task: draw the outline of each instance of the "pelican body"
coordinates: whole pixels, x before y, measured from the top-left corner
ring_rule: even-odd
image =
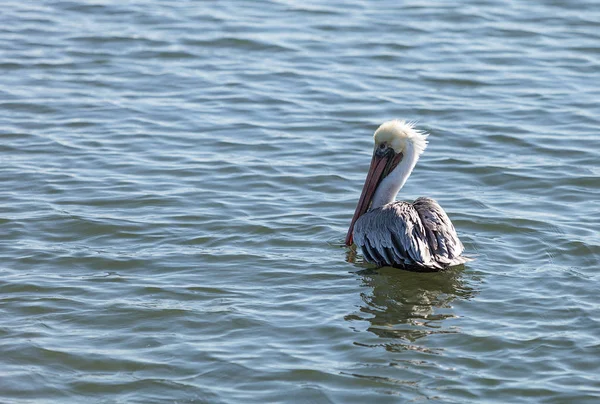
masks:
[[[454,226],[440,205],[431,198],[421,197],[412,202],[395,201],[396,196],[407,180],[421,155],[427,146],[426,134],[414,128],[413,124],[403,121],[395,120],[384,123],[375,131],[374,138],[375,146],[369,171],[355,212],[346,237],[346,245],[350,246],[354,243],[362,249],[365,260],[375,264],[379,267],[390,266],[419,271],[437,271],[453,266],[465,263],[468,259],[462,255],[464,247],[457,235]]]

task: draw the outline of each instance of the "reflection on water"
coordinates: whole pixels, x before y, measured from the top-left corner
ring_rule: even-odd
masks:
[[[415,341],[428,335],[442,333],[451,333],[459,331],[448,320],[456,317],[451,303],[457,299],[471,299],[477,292],[473,287],[469,286],[462,269],[458,268],[438,273],[418,273],[389,268],[382,268],[377,270],[362,270],[357,273],[365,286],[370,287],[370,292],[364,292],[360,295],[364,303],[357,315],[347,316],[347,320],[365,320],[371,322],[368,330],[380,337],[394,339],[393,344],[386,344],[386,348],[391,350],[422,349],[414,345]]]

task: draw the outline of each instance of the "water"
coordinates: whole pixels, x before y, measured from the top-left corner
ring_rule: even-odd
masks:
[[[600,398],[600,320],[598,298],[600,243],[600,104],[600,8],[595,1],[472,0],[455,7],[446,2],[281,1],[165,2],[154,0],[129,2],[7,1],[0,17],[0,232],[0,401],[9,403],[152,402],[304,402],[593,403]],[[431,132],[430,145],[399,197],[408,201],[422,195],[436,198],[449,214],[474,262],[446,273],[418,274],[391,269],[373,270],[342,244],[369,164],[373,132],[381,122],[394,118],[418,120],[418,127]]]

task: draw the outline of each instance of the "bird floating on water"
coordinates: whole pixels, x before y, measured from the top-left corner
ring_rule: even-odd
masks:
[[[375,146],[370,166],[360,198],[344,243],[349,246],[354,243],[362,249],[365,260],[375,264],[379,267],[390,266],[419,271],[437,271],[464,263],[469,259],[461,255],[465,249],[457,235],[455,228],[445,212],[435,200],[425,197],[420,197],[413,202],[395,201],[396,196],[407,180],[421,155],[427,146],[427,134],[414,128],[414,124],[398,120],[393,120],[382,124],[375,132],[374,137]]]

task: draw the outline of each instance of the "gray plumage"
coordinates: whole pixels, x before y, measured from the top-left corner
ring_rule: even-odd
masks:
[[[356,245],[360,247],[366,260],[379,266],[391,266],[420,271],[435,271],[465,263],[468,259],[461,256],[464,246],[458,238],[454,227],[447,215],[437,202],[431,198],[421,197],[411,203],[398,201],[390,203],[381,207],[368,211],[356,221],[353,234]]]

